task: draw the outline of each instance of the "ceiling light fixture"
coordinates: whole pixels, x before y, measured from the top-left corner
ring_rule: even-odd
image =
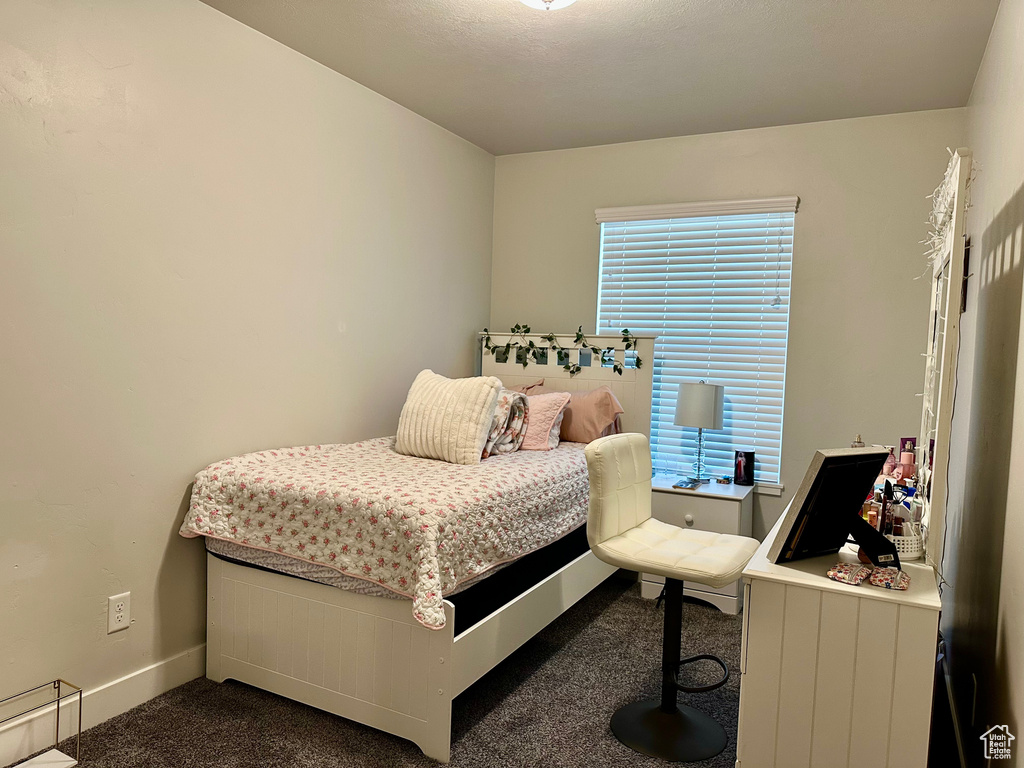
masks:
[[[519,0],[524,4],[531,8],[548,11],[561,9],[573,4],[576,0]]]

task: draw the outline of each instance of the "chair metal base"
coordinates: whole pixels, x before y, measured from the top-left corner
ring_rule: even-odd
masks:
[[[688,762],[705,760],[720,754],[727,744],[727,736],[723,727],[710,716],[685,705],[677,705],[674,711],[666,712],[662,709],[661,699],[651,699],[626,705],[616,711],[611,720],[611,731],[620,742],[638,752],[672,762]]]
[[[662,697],[628,704],[616,711],[611,720],[611,729],[620,742],[641,753],[673,762],[706,760],[721,753],[727,744],[727,736],[723,727],[711,717],[695,709],[676,703],[679,690],[691,693],[706,692],[722,686],[728,680],[729,672],[725,663],[715,656],[704,654],[681,659],[681,639],[684,584],[681,580],[666,578],[663,594],[665,605],[664,631],[662,651]],[[720,679],[705,685],[687,685],[679,682],[679,670],[684,665],[703,660],[712,661],[720,667],[723,673]]]

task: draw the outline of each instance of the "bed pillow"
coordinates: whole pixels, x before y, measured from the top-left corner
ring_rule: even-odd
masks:
[[[618,418],[624,411],[619,402],[609,387],[605,385],[593,390],[572,392],[570,401],[566,408],[559,438],[564,441],[588,443],[598,438],[618,431]],[[532,389],[532,393],[547,393],[555,390],[540,386]]]
[[[501,382],[495,377],[477,377],[461,379],[450,379],[425,369],[418,374],[411,387],[401,413],[397,433],[395,450],[402,454],[445,461],[458,464],[476,464],[480,462],[501,389]]]
[[[537,395],[528,395],[529,413],[526,435],[519,450],[531,450],[546,451],[558,447],[561,426],[564,418],[565,409],[571,398],[570,394],[564,391]]]
[[[554,390],[548,390],[544,388],[545,379],[542,378],[530,384],[508,388],[512,391],[521,393],[525,395],[530,396],[545,392],[550,392]]]

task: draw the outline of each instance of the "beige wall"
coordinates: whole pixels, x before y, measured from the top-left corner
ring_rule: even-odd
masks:
[[[796,220],[782,476],[786,491],[781,498],[758,496],[754,535],[763,536],[790,500],[816,448],[845,446],[860,432],[868,442],[890,443],[919,431],[924,349],[929,298],[927,280],[915,280],[925,269],[922,244],[929,208],[927,197],[941,179],[949,148],[963,143],[965,110],[947,110],[686,137],[580,149],[497,157],[496,165],[491,329],[503,329],[516,322],[527,322],[536,330],[595,329],[599,229],[593,220],[596,207],[762,197],[796,193],[802,199]]]
[[[205,636],[203,543],[177,537],[193,474],[216,459],[250,450],[393,434],[403,398],[415,372],[427,365],[447,374],[469,375],[473,367],[472,336],[488,319],[493,177],[493,157],[413,113],[193,0],[105,0],[89,3],[11,0],[0,4],[0,530],[0,694],[60,675],[90,688],[203,642]],[[106,635],[106,596],[130,589],[135,624],[125,633]]]
[[[1019,755],[1024,717],[1024,540],[1024,385],[1021,322],[1024,222],[1024,0],[1002,0],[968,110],[968,141],[978,167],[967,224],[972,246],[968,302],[961,329],[962,339],[954,427],[950,502],[944,572],[951,586],[944,591],[943,632],[949,642],[953,684],[969,763],[980,763],[979,735],[993,725],[1006,723],[1018,739],[1014,746],[1017,765],[1024,765]]]

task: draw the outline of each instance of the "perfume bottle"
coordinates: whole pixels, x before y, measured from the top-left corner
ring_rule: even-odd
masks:
[[[897,479],[906,480],[912,480],[916,474],[917,468],[915,462],[915,457],[913,452],[901,452],[900,457],[900,462],[895,471],[895,475]]]
[[[890,451],[888,456],[885,461],[882,472],[883,476],[892,476],[898,464],[897,460],[894,454],[894,448],[889,448]]]
[[[860,434],[857,434],[855,440],[851,442],[851,448],[861,448],[865,447],[865,443],[863,442]]]

